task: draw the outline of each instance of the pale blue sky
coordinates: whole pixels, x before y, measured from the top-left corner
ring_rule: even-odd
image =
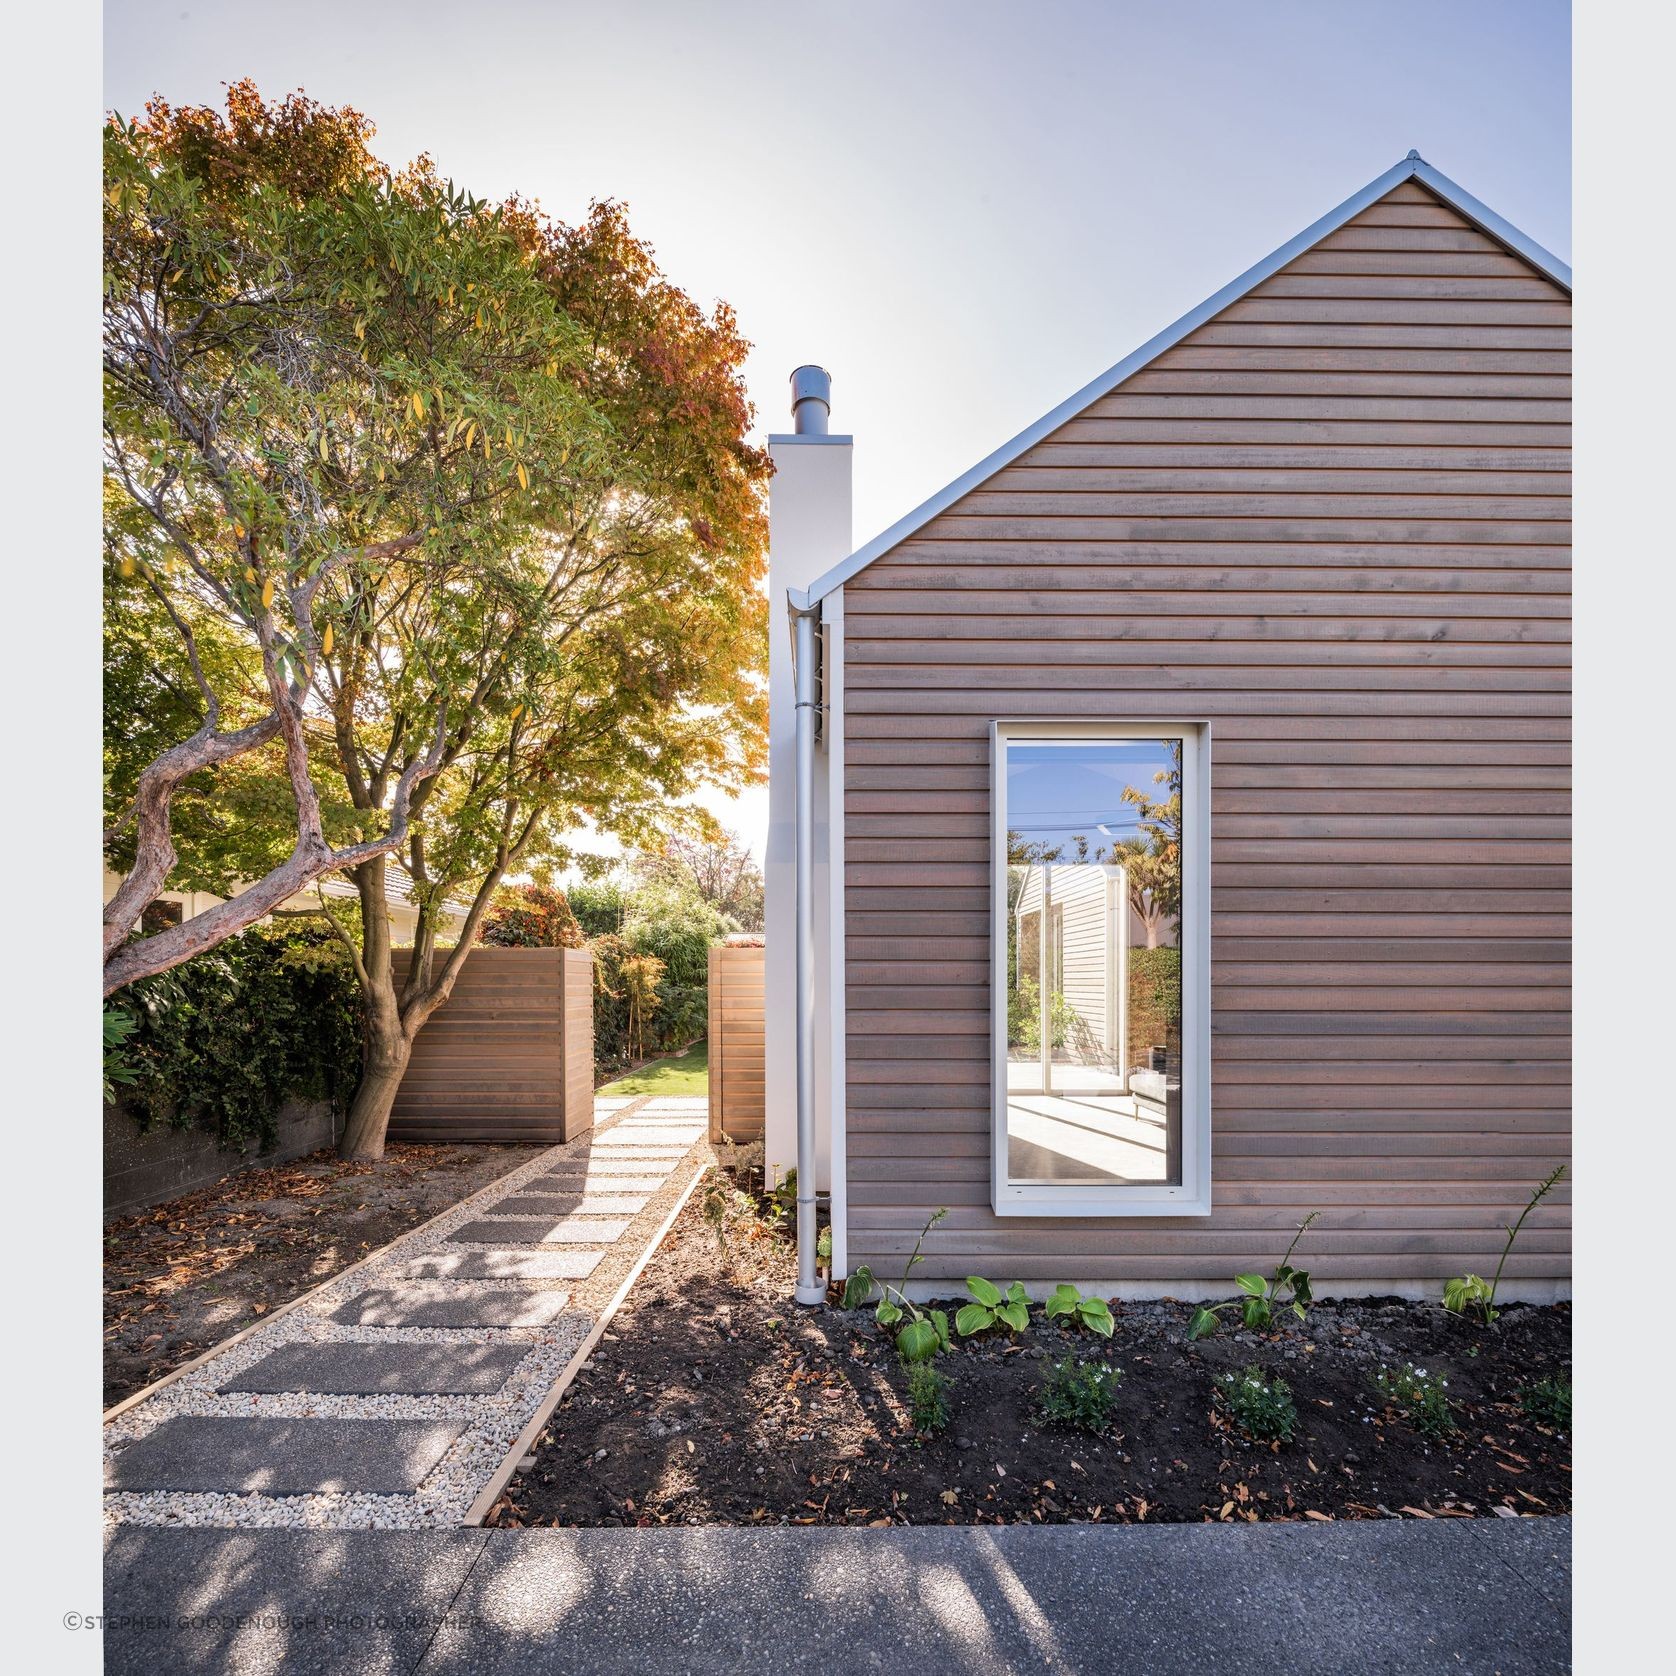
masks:
[[[1413,148],[1540,242],[1570,257],[1569,7],[1551,0],[1325,0],[992,3],[988,0],[763,0],[470,0],[173,0],[106,0],[106,103],[132,111],[155,89],[175,100],[216,101],[220,83],[249,73],[270,94],[301,86],[320,99],[354,104],[379,123],[378,150],[393,162],[427,149],[454,179],[487,196],[518,189],[570,219],[594,196],[622,197],[671,276],[701,299],[728,298],[756,347],[748,372],[763,429],[788,429],[785,377],[797,362],[820,361],[834,374],[834,427],[855,434],[856,542],[864,541]]]
[[[393,163],[426,149],[453,179],[487,197],[518,190],[563,219],[580,217],[592,197],[619,197],[671,276],[700,300],[729,299],[755,347],[747,372],[762,431],[789,429],[786,376],[801,361],[821,362],[834,376],[833,428],[855,435],[855,542],[862,543],[1414,148],[1557,255],[1570,258],[1570,10],[1555,0],[1410,0],[1400,7],[1353,0],[1030,0],[856,0],[818,6],[801,0],[401,0],[106,0],[106,104],[132,112],[155,90],[175,101],[218,102],[221,83],[250,74],[270,96],[301,86],[320,100],[353,104],[378,123],[377,150]],[[761,852],[766,800],[704,799]]]

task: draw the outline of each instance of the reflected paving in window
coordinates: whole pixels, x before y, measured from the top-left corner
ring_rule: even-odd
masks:
[[[1006,1116],[1008,1180],[1014,1184],[1180,1184],[1182,1164],[1182,744],[1178,738],[1010,739],[1005,746],[1007,1005]]]

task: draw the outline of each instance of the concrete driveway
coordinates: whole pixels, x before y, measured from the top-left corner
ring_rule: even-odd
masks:
[[[1232,1526],[625,1530],[334,1532],[117,1529],[107,1545],[106,1671],[117,1673],[357,1672],[357,1676],[727,1673],[780,1676],[787,1670],[959,1672],[1216,1672],[1218,1676],[1422,1676],[1548,1676],[1570,1670],[1570,1523],[1569,1518]]]

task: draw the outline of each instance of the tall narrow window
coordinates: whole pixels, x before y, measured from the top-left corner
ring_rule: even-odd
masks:
[[[1208,809],[1202,724],[994,723],[994,1205],[999,1213],[1047,1215],[1195,1214],[1209,1210],[1208,969]]]

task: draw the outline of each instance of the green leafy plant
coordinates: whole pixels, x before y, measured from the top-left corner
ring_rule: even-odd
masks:
[[[701,1213],[712,1231],[719,1252],[727,1253],[731,1230],[737,1222],[752,1220],[756,1213],[756,1206],[751,1197],[734,1186],[726,1175],[712,1166],[707,1177],[701,1203]]]
[[[120,1008],[107,1006],[103,1013],[103,1099],[106,1104],[113,1104],[117,1097],[117,1086],[132,1086],[138,1083],[141,1074],[124,1052],[124,1046],[137,1031],[140,1024],[131,1014]]]
[[[843,1292],[843,1308],[864,1307],[877,1287],[880,1294],[874,1318],[880,1327],[887,1330],[902,1323],[894,1341],[899,1354],[910,1363],[928,1361],[950,1346],[948,1315],[940,1309],[922,1309],[907,1298],[906,1290],[913,1268],[923,1261],[921,1250],[926,1235],[948,1214],[946,1206],[935,1211],[920,1231],[898,1286],[878,1282],[868,1267],[863,1265],[850,1274]]]
[[[1049,1320],[1065,1319],[1071,1323],[1086,1327],[1102,1337],[1111,1338],[1115,1324],[1106,1300],[1082,1294],[1073,1284],[1060,1283],[1044,1304],[1044,1313]]]
[[[1037,1394],[1036,1407],[1041,1419],[1049,1425],[1080,1430],[1096,1434],[1103,1432],[1110,1422],[1122,1376],[1122,1370],[1101,1362],[1080,1362],[1068,1357],[1054,1365]]]
[[[1040,990],[1036,980],[1028,975],[1020,978],[1009,994],[1009,1039],[1030,1056],[1039,1055],[1041,1043]],[[1062,1048],[1071,1040],[1079,1017],[1063,993],[1052,991],[1049,996],[1049,1025],[1054,1049]]]
[[[1303,1235],[1322,1213],[1316,1211],[1309,1214],[1299,1225],[1283,1257],[1270,1278],[1254,1273],[1235,1275],[1235,1282],[1244,1296],[1215,1305],[1199,1305],[1190,1321],[1186,1337],[1191,1341],[1207,1335],[1217,1329],[1220,1312],[1240,1308],[1246,1329],[1262,1331],[1271,1327],[1276,1309],[1288,1307],[1299,1320],[1304,1319],[1313,1300],[1308,1272],[1292,1266],[1291,1257]]]
[[[949,1422],[950,1412],[948,1398],[949,1382],[930,1360],[910,1361],[908,1372],[908,1404],[910,1417],[916,1430],[926,1434],[943,1430]]]
[[[1478,1315],[1486,1324],[1496,1319],[1497,1313],[1493,1307],[1492,1285],[1477,1274],[1468,1274],[1450,1279],[1445,1283],[1443,1300],[1445,1309],[1451,1313],[1465,1315],[1470,1313]]]
[[[133,984],[123,1001],[134,1026],[122,1044],[122,1058],[134,1073],[121,1092],[121,1107],[145,1130],[157,1125],[208,1130],[230,1151],[272,1146],[278,1113],[287,1099],[329,1102],[338,1113],[347,1110],[360,1074],[362,999],[349,957],[330,931],[307,919],[250,929],[174,968]]]
[[[841,1296],[841,1308],[852,1309],[863,1307],[870,1299],[877,1284],[869,1266],[861,1265],[847,1277]]]
[[[1554,1169],[1534,1190],[1517,1220],[1505,1230],[1507,1237],[1492,1280],[1488,1284],[1480,1277],[1471,1273],[1448,1280],[1444,1289],[1443,1306],[1452,1313],[1463,1315],[1474,1313],[1487,1326],[1498,1318],[1495,1300],[1506,1261],[1517,1236],[1530,1213],[1554,1189],[1566,1172],[1563,1164]]]
[[[1569,1432],[1571,1428],[1572,1406],[1572,1385],[1569,1376],[1553,1375],[1523,1386],[1518,1393],[1518,1400],[1526,1416],[1539,1424],[1557,1431]]]
[[[767,1196],[769,1201],[768,1221],[772,1227],[784,1228],[795,1215],[797,1195],[797,1171],[795,1165],[787,1168],[777,1184],[768,1190]]]
[[[1254,1363],[1239,1372],[1227,1372],[1213,1380],[1215,1396],[1236,1426],[1254,1441],[1269,1443],[1289,1442],[1294,1434],[1297,1422],[1296,1407],[1288,1384],[1277,1375],[1268,1375]]]
[[[955,1329],[962,1336],[971,1336],[1002,1324],[1014,1331],[1024,1331],[1028,1325],[1028,1298],[1022,1282],[1016,1280],[1004,1295],[992,1282],[978,1276],[968,1276],[966,1285],[974,1301],[961,1307],[956,1313]]]
[[[1401,1411],[1419,1434],[1431,1441],[1441,1442],[1458,1430],[1454,1417],[1454,1406],[1446,1395],[1448,1381],[1410,1363],[1395,1368],[1382,1365],[1373,1376],[1374,1387],[1387,1404]]]

